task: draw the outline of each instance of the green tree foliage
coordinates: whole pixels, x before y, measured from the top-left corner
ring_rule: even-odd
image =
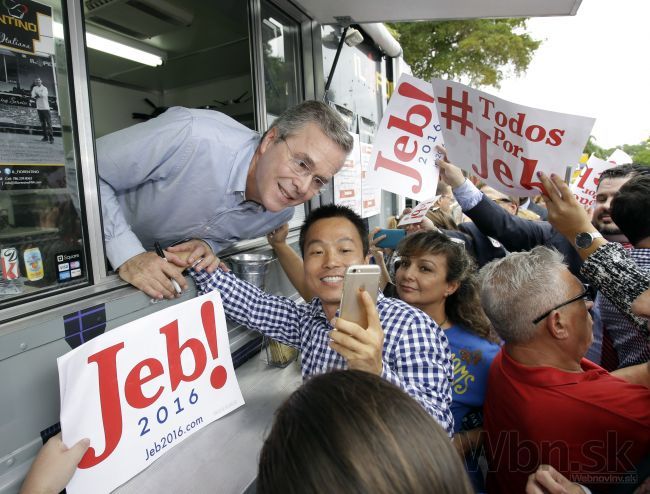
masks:
[[[623,144],[609,149],[598,146],[594,141],[594,137],[591,135],[584,149],[584,153],[589,155],[593,154],[602,159],[607,159],[616,149],[620,149],[632,157],[634,163],[643,165],[650,166],[650,137],[638,144]]]
[[[518,75],[525,71],[541,41],[532,39],[525,31],[526,19],[482,19],[455,21],[396,23],[388,25],[396,35],[404,51],[404,59],[410,66],[415,76],[427,80],[433,77],[458,80],[468,80],[471,86],[492,86],[499,87],[499,83],[507,74],[504,70],[509,68]]]

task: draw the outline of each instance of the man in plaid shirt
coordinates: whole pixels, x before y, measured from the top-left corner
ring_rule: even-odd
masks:
[[[299,304],[285,297],[271,295],[221,269],[211,273],[190,271],[202,293],[218,290],[222,297],[226,315],[229,319],[301,350],[301,367],[303,378],[335,369],[359,369],[376,374],[400,387],[418,401],[451,435],[453,430],[453,418],[450,410],[452,370],[447,338],[437,324],[424,313],[399,300],[384,297],[380,292],[376,308],[367,292],[360,294],[367,313],[368,328],[335,317],[341,298],[345,270],[350,265],[367,263],[369,251],[368,232],[362,219],[349,208],[328,204],[312,211],[301,228],[300,245],[304,261],[305,284],[315,296],[309,304]]]

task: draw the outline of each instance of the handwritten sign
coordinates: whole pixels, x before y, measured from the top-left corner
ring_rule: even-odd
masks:
[[[587,141],[595,119],[547,111],[515,104],[455,82],[432,79],[433,90],[448,157],[455,164],[478,177],[492,187],[508,195],[521,196],[539,195],[543,189],[536,175],[540,171],[564,176],[566,164],[577,162]]]
[[[581,171],[580,175],[571,185],[571,190],[581,205],[588,209],[592,207],[594,202],[599,181],[599,178],[603,171],[618,166],[611,162],[602,160],[592,155],[588,160],[585,167]]]
[[[206,425],[244,404],[236,378],[231,358],[223,307],[217,291],[155,313],[110,331],[88,342],[58,359],[61,403],[61,422],[64,444],[71,445],[85,437],[90,438],[90,448],[80,462],[79,467],[67,488],[69,494],[110,492],[137,474],[166,452]]]
[[[408,75],[402,75],[386,109],[375,138],[373,152],[370,160],[369,179],[383,189],[401,195],[422,201],[432,197],[436,191],[439,170],[434,161],[441,156],[436,156],[435,145],[443,143],[433,97],[431,84]]]
[[[420,223],[426,215],[429,210],[436,202],[440,196],[433,197],[435,198],[424,201],[420,203],[411,210],[411,212],[403,216],[398,225],[398,226],[402,226],[410,224]]]

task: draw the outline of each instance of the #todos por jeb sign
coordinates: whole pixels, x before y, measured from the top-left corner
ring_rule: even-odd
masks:
[[[564,176],[565,168],[577,162],[594,123],[594,119],[532,108],[512,103],[454,82],[433,79],[432,84],[448,156],[454,163],[480,178],[491,186],[509,195],[522,196],[538,195],[543,189],[536,176],[537,172],[554,173]]]
[[[91,445],[67,489],[68,493],[110,491],[137,474],[159,456],[197,430],[242,405],[243,399],[237,383],[230,354],[225,319],[219,295],[214,292],[158,312],[103,334],[60,358],[58,362],[61,393],[61,421],[64,443],[72,444],[84,437],[91,438]]]

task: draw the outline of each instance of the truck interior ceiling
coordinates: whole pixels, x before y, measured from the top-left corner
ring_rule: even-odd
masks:
[[[176,105],[219,110],[230,115],[251,128],[255,126],[252,76],[247,3],[237,0],[221,0],[217,2],[207,2],[203,0],[143,0],[124,2],[86,0],[85,15],[88,64],[95,136],[99,137],[155,116],[168,107]],[[123,47],[135,48],[160,58],[163,64],[154,66],[124,58]],[[108,53],[93,48],[96,37],[116,42]],[[161,63],[155,60],[151,64]]]

